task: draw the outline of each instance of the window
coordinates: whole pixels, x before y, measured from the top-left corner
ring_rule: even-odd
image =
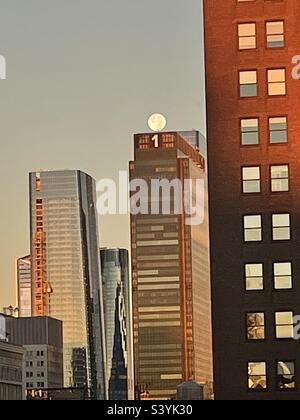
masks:
[[[246,315],[247,329],[247,339],[250,340],[260,340],[265,339],[265,317],[264,313],[249,313]]]
[[[284,22],[282,21],[275,21],[273,22],[268,22],[267,21],[266,26],[267,48],[280,48],[284,47],[285,43],[284,30]]]
[[[248,388],[250,389],[259,390],[263,390],[267,389],[267,385],[266,366],[266,362],[252,362],[248,363]]]
[[[276,338],[281,339],[285,339],[294,338],[294,329],[293,316],[294,318],[293,312],[276,312],[275,315],[276,334]]]
[[[294,389],[296,388],[295,377],[295,363],[290,361],[279,361],[277,364],[277,388],[281,390],[288,389]]]
[[[289,191],[289,166],[287,165],[273,165],[275,166],[271,166],[271,191],[274,192],[284,192]]]
[[[282,95],[286,95],[286,70],[284,69],[276,69],[272,70],[268,70],[267,74],[268,82],[268,95],[271,96]]]
[[[241,139],[242,145],[255,145],[259,144],[259,122],[258,118],[252,118],[250,119],[242,119],[241,122]]]
[[[291,289],[292,287],[292,263],[290,262],[278,262],[273,264],[274,278],[274,285],[275,289],[279,290],[284,289]]]
[[[263,264],[259,263],[255,264],[245,264],[245,271],[246,285],[246,289],[247,291],[258,290],[263,290],[264,286],[263,273]]]
[[[258,91],[257,86],[257,71],[240,71],[239,76],[240,92],[240,96],[243,97],[253,97],[257,96]]]
[[[261,189],[260,184],[260,167],[256,166],[254,167],[246,167],[242,168],[243,188],[243,193],[259,193]]]
[[[138,144],[139,149],[150,149],[150,138],[151,140],[150,136],[146,135],[141,135],[139,139]]]
[[[286,143],[288,139],[287,122],[287,118],[285,117],[270,117],[269,120],[269,124],[270,142],[271,144],[276,143]]]
[[[245,242],[249,242],[262,241],[262,220],[261,215],[247,215],[249,216],[244,216],[244,238]]]
[[[254,23],[245,23],[241,24],[238,24],[238,30],[239,46],[239,50],[243,50],[254,49],[256,48],[256,24]]]
[[[290,215],[288,214],[273,214],[272,217],[272,231],[273,239],[274,241],[285,240],[290,240],[291,235],[290,232]]]
[[[164,148],[174,148],[175,146],[175,139],[174,135],[173,135],[166,134],[162,135],[162,144]]]

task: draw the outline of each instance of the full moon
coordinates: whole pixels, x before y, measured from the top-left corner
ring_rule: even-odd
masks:
[[[151,130],[155,132],[158,132],[163,131],[167,124],[167,121],[164,115],[156,113],[150,116],[148,120],[148,125]]]

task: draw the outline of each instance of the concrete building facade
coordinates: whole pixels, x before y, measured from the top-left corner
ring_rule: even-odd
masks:
[[[63,388],[63,327],[61,321],[47,317],[39,317],[23,318],[5,317],[6,325],[7,338],[9,342],[18,344],[24,348],[24,354],[22,367],[23,371],[23,396],[25,397],[26,391],[31,389],[56,388]]]

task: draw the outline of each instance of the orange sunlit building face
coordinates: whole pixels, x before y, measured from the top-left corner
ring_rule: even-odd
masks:
[[[137,398],[146,399],[170,399],[175,397],[178,385],[190,378],[206,385],[206,390],[211,387],[212,373],[210,286],[208,252],[208,214],[205,210],[204,219],[199,224],[192,226],[186,223],[187,213],[177,214],[173,205],[177,200],[173,190],[170,195],[171,210],[168,214],[163,211],[162,201],[166,194],[162,188],[157,199],[150,195],[151,189],[149,188],[149,197],[145,193],[140,200],[151,199],[147,212],[143,214],[131,214],[133,299],[135,378]],[[130,164],[130,181],[143,180],[149,187],[153,181],[170,182],[177,180],[183,183],[185,179],[202,180],[204,186],[206,177],[204,160],[196,147],[189,144],[183,136],[178,133],[152,133],[135,135],[134,147],[135,159]],[[159,211],[154,215],[149,208],[159,202]]]
[[[300,81],[293,77],[293,57],[300,55],[300,0],[224,0],[220,8],[220,0],[204,0],[208,139],[209,185],[214,355],[214,378],[216,399],[300,399],[300,353],[293,326],[294,316],[300,315],[300,262],[299,258],[300,248]]]

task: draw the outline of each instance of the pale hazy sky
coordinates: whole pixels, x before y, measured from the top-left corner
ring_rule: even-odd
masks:
[[[168,118],[168,130],[199,129],[204,132],[204,113],[202,19],[201,0],[0,0],[0,54],[6,56],[8,80],[0,82],[0,195],[1,199],[0,224],[0,312],[3,306],[15,303],[15,259],[29,252],[28,225],[28,171],[40,169],[82,169],[97,178],[116,178],[120,169],[127,169],[128,162],[132,157],[132,133],[147,131],[146,118],[154,111],[163,112]],[[127,218],[123,216],[100,219],[100,234],[101,246],[127,246],[129,236]]]

